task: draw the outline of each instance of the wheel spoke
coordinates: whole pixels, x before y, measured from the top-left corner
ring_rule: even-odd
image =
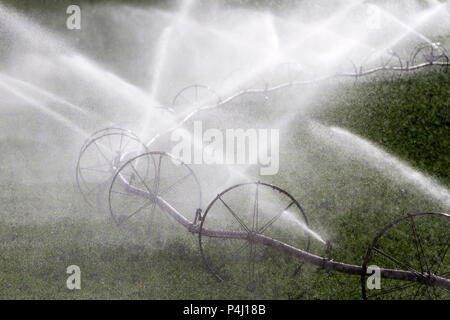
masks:
[[[218,196],[218,198],[224,205],[232,215],[245,230],[246,231],[249,233],[250,233],[250,231],[243,221],[239,218],[235,212],[228,206],[220,196]]]
[[[190,171],[189,173],[176,181],[171,185],[160,192],[159,194],[162,195],[166,193],[171,190],[174,186],[180,183],[186,179],[193,174]]]
[[[443,250],[442,252],[443,253],[439,255],[440,257],[440,262],[437,264],[436,269],[434,272],[436,273],[439,272],[440,269],[444,261],[448,251],[450,244],[450,235],[448,238],[447,236],[447,241],[446,245]],[[433,268],[433,267],[434,266],[430,267]]]
[[[135,173],[141,181],[149,193],[149,194],[154,195],[154,192],[152,192],[145,182],[135,168],[131,162],[130,165]]]
[[[120,194],[128,196],[133,196],[131,194],[123,192],[112,190],[110,191],[113,193]]]
[[[304,262],[301,262],[296,268],[294,271],[293,276],[296,276],[301,270],[304,264]]]
[[[254,232],[258,230],[258,188],[259,184],[256,184],[255,198],[254,202],[253,215],[252,232]]]
[[[412,272],[421,277],[425,277],[419,272],[418,272],[413,268],[407,264],[405,263],[403,263],[396,259],[390,256],[379,249],[375,247],[373,247],[373,251],[374,250],[383,256],[387,258],[397,264],[408,269]]]
[[[432,296],[431,295],[429,286],[425,285],[426,292],[429,299],[429,300],[433,300]]]
[[[122,144],[124,135],[122,134],[120,134],[119,150],[120,153],[122,150]]]
[[[151,204],[155,202],[150,200],[146,202],[140,207],[131,214],[124,219],[124,220],[120,222],[121,224],[126,221],[128,220],[135,215],[147,207]]]
[[[368,296],[367,297],[367,298],[371,298],[387,294],[400,290],[415,286],[420,284],[416,282],[412,283],[410,283],[400,286],[383,290],[380,291],[372,295]]]
[[[416,251],[419,262],[421,273],[424,273],[423,265],[422,262],[421,251],[419,248],[420,244],[420,240],[417,234],[416,227],[412,216],[410,216],[411,226],[413,231],[414,237],[414,242],[416,249]]]
[[[154,192],[155,198],[158,197],[159,187],[160,180],[160,176],[162,161],[162,154],[159,154],[158,164],[158,168],[155,179]],[[150,213],[150,219],[153,217],[156,206],[156,201],[154,201]]]
[[[138,141],[130,137],[126,136],[129,139],[127,139],[128,141],[124,144],[122,149],[120,149],[121,154],[125,153],[125,152],[127,149],[128,145],[132,142],[136,142]]]
[[[89,189],[88,190],[86,193],[88,195],[94,191],[94,190],[99,188],[99,185],[95,185],[95,186]]]
[[[249,275],[249,284],[252,285],[254,281],[255,271],[255,244],[252,242],[250,242],[250,246],[249,263],[249,271],[248,269]]]
[[[438,296],[436,292],[436,288],[433,286],[431,286],[431,289],[434,296],[434,299],[437,300],[438,298]]]
[[[423,285],[420,285],[417,290],[412,300],[415,300],[421,290],[423,290]]]
[[[237,251],[232,252],[230,256],[228,257],[226,262],[219,266],[216,270],[219,271],[225,267],[229,262],[233,261],[234,258],[241,252],[249,246],[250,242],[246,241],[236,250]]]
[[[96,141],[94,141],[94,145],[95,145],[99,152],[102,156],[103,158],[106,162],[109,167],[111,167],[111,163],[110,161],[101,150]]]
[[[293,201],[289,203],[289,205],[278,214],[268,221],[258,232],[258,233],[263,234],[265,230],[269,228],[274,222],[280,218],[282,214],[290,208],[295,202]]]
[[[158,164],[157,171],[155,175],[154,187],[155,191],[154,193],[156,198],[157,195],[158,197],[158,192],[160,180],[161,167],[162,163],[162,154],[159,154]]]
[[[414,220],[413,216],[410,216],[410,219],[414,235],[415,239],[417,252],[419,260],[420,268],[421,268],[421,272],[424,273],[421,256],[420,255],[422,254],[423,261],[427,269],[427,271],[430,275],[430,269],[427,262],[422,243],[420,236],[418,234],[416,226]],[[420,252],[419,250],[420,247]]]

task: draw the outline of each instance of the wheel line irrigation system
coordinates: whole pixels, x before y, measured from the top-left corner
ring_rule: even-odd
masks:
[[[99,161],[106,161],[108,168],[108,178],[101,188],[108,191],[108,210],[117,226],[121,228],[124,222],[116,215],[112,198],[116,187],[120,188],[123,192],[145,200],[147,205],[157,206],[190,232],[199,236],[199,245],[201,254],[207,268],[217,280],[222,280],[216,269],[209,264],[202,240],[206,238],[239,239],[253,246],[255,244],[271,247],[295,257],[301,261],[332,271],[361,276],[362,296],[365,299],[372,297],[367,294],[366,286],[368,263],[372,255],[378,253],[402,269],[380,268],[380,277],[387,279],[402,280],[432,288],[439,288],[450,293],[450,279],[446,278],[447,273],[438,274],[429,268],[418,271],[411,267],[409,263],[400,261],[379,249],[376,243],[387,231],[408,220],[413,225],[412,232],[416,247],[421,249],[423,240],[417,236],[414,219],[426,219],[431,217],[441,219],[445,225],[449,223],[449,214],[435,212],[420,212],[406,215],[395,220],[380,231],[369,246],[361,267],[331,260],[331,248],[329,257],[322,257],[308,252],[310,239],[308,234],[308,244],[303,250],[263,234],[262,229],[247,227],[240,217],[223,201],[223,195],[245,186],[252,185],[256,186],[255,208],[253,225],[258,218],[258,189],[265,188],[291,199],[289,207],[295,204],[304,215],[304,222],[307,227],[306,216],[297,201],[286,191],[276,186],[258,181],[249,183],[238,184],[228,188],[216,196],[202,213],[202,208],[197,208],[193,222],[188,219],[158,192],[161,175],[161,157],[175,158],[166,152],[150,151],[153,143],[162,136],[181,126],[200,111],[214,109],[225,105],[244,95],[253,94],[264,94],[295,86],[313,84],[341,77],[357,79],[381,72],[406,73],[429,67],[438,67],[447,71],[449,59],[445,49],[436,44],[416,46],[409,61],[404,64],[398,54],[392,53],[398,62],[399,66],[384,65],[366,70],[361,67],[353,73],[340,73],[303,81],[293,80],[277,85],[260,89],[248,89],[240,91],[222,100],[209,86],[191,85],[181,90],[173,99],[173,106],[165,109],[171,113],[175,113],[177,99],[187,90],[196,90],[194,94],[198,95],[198,90],[202,90],[214,98],[215,104],[199,105],[179,117],[178,124],[158,134],[146,143],[140,141],[138,137],[129,131],[121,128],[108,128],[96,131],[84,144],[79,155],[76,171],[77,184],[86,202],[100,210],[105,210],[103,203],[91,200],[92,195],[98,199],[99,188],[89,186],[84,169],[83,160],[88,149],[101,154]],[[219,202],[223,203],[244,231],[228,230],[207,227],[205,223],[212,208]],[[154,185],[150,188],[135,167],[136,161],[147,164],[153,162],[155,172]],[[110,139],[113,135],[120,139],[120,146],[111,146],[111,155],[105,155],[99,147],[103,139]],[[126,139],[139,145],[133,152],[121,151]],[[188,176],[192,176],[197,183],[201,207],[201,192],[195,172],[180,160],[177,161],[188,169]],[[448,227],[444,236],[447,246],[440,262],[442,264],[448,249]],[[425,62],[417,63],[416,60],[420,53],[425,57]],[[418,249],[420,261],[426,261],[426,255]],[[136,181],[141,182],[141,188],[132,184]],[[430,50],[431,54],[424,55],[423,50]],[[124,173],[131,169],[131,176]],[[158,165],[154,160],[159,157]],[[434,298],[429,293],[428,298]]]

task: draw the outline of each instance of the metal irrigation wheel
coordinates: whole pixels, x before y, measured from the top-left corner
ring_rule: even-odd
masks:
[[[78,159],[76,169],[76,179],[77,185],[84,199],[91,207],[99,209],[99,203],[102,199],[101,195],[105,185],[108,185],[118,166],[122,162],[135,155],[146,151],[146,146],[139,139],[136,135],[129,131],[121,128],[112,127],[99,130],[89,137],[81,148]]]
[[[218,194],[209,204],[202,218],[199,233],[199,242],[201,254],[206,267],[214,276],[219,281],[227,280],[238,286],[251,291],[261,290],[266,283],[273,283],[275,277],[285,276],[292,277],[299,269],[298,261],[291,257],[279,252],[274,248],[257,244],[252,239],[253,234],[262,234],[295,246],[308,252],[310,245],[310,234],[306,233],[308,223],[306,215],[298,202],[288,193],[282,189],[269,184],[258,182],[252,182],[235,185]],[[247,237],[238,239],[217,237],[205,234],[206,230],[214,230],[237,231],[247,233]]]
[[[411,66],[413,66],[422,63],[426,63],[441,62],[446,64],[441,67],[446,73],[448,69],[449,56],[445,48],[440,45],[440,43],[434,43],[430,44],[426,43],[427,44],[421,44],[415,47],[411,55],[410,60]]]
[[[179,91],[175,96],[172,103],[173,109],[176,111],[183,110],[191,110],[204,107],[211,106],[215,106],[221,102],[221,98],[219,96],[214,90],[207,86],[203,85],[196,85],[198,84],[188,86]]]
[[[363,299],[406,299],[410,300],[421,299],[450,299],[450,292],[445,289],[431,286],[429,275],[435,275],[446,278],[450,277],[450,258],[448,252],[450,241],[450,216],[442,213],[422,212],[404,216],[395,220],[381,230],[374,239],[368,250],[363,262],[361,281]],[[367,289],[367,282],[368,276],[367,271],[369,266],[375,266],[385,269],[399,269],[414,272],[417,276],[418,282],[409,282],[389,279],[382,277],[380,281],[380,288]]]
[[[197,209],[201,208],[202,198],[200,184],[193,170],[180,160],[165,152],[148,152],[128,160],[114,175],[109,190],[109,212],[117,227],[132,236],[150,235],[152,230],[157,230],[161,234],[166,230],[170,221],[167,214],[159,209],[156,198],[160,198],[167,202],[170,206],[183,213],[187,219],[194,221]]]

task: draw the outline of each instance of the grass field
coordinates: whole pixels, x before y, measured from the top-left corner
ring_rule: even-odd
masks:
[[[271,271],[267,277],[263,290],[249,291],[226,282],[219,283],[204,269],[198,248],[198,239],[173,223],[147,240],[125,238],[107,218],[85,204],[74,183],[63,179],[50,182],[23,182],[12,174],[1,180],[0,223],[0,299],[227,299],[360,299],[360,277],[328,272],[317,267],[305,266],[296,277]],[[304,207],[312,228],[334,243],[333,260],[361,265],[368,244],[379,230],[396,217],[416,211],[449,211],[445,207],[407,183],[395,179],[355,158],[344,157],[335,150],[319,143],[308,132],[308,121],[313,120],[347,129],[371,141],[420,170],[434,177],[444,185],[449,187],[449,131],[450,75],[436,72],[425,72],[394,81],[379,79],[354,85],[347,83],[329,89],[307,109],[297,113],[286,132],[282,132],[280,173],[265,180],[288,190]],[[229,117],[244,122],[248,119],[260,119],[260,124],[270,120],[270,112],[284,112],[283,103],[299,93],[291,89],[286,96],[271,96],[269,102],[247,101],[242,105],[231,105],[226,112]],[[66,267],[72,264],[80,266],[82,273],[82,290],[66,290]],[[278,255],[278,260],[270,260],[262,264],[266,270],[277,270],[278,264],[297,264]],[[75,154],[68,153],[66,166],[74,170],[76,159]],[[2,144],[2,150],[15,150],[18,146],[6,139]],[[313,243],[313,253],[324,254],[325,249],[320,243]],[[2,171],[9,165],[3,160]]]

